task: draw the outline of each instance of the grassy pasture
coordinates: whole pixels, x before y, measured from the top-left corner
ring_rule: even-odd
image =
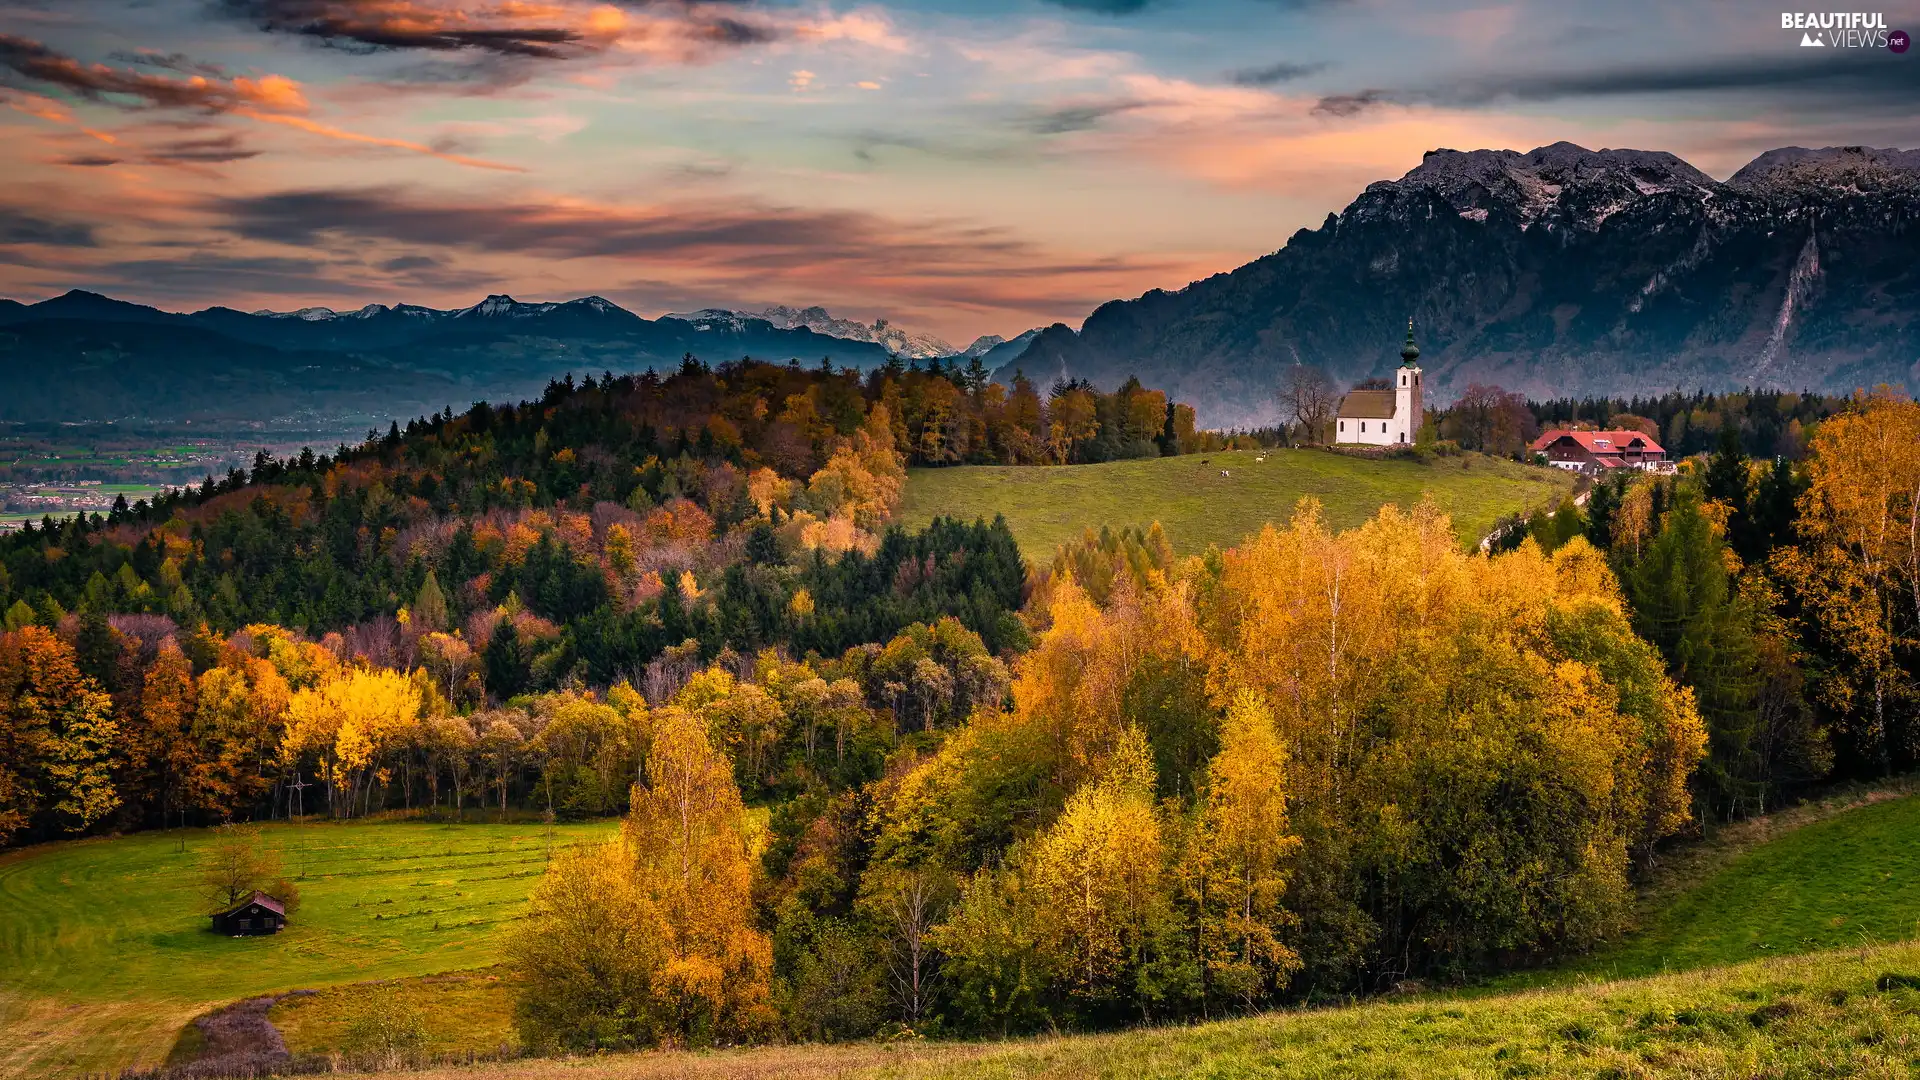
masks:
[[[501,930],[518,915],[547,861],[546,831],[538,825],[396,823],[273,825],[264,830],[302,891],[302,905],[285,932],[271,937],[233,939],[211,934],[193,881],[196,855],[206,833],[171,831],[48,845],[0,858],[0,1046],[0,1072],[21,1075],[156,1062],[164,1057],[182,1022],[211,1005],[266,992],[486,967],[497,961]],[[555,846],[613,834],[614,822],[557,826]]]
[[[1049,560],[1058,544],[1079,538],[1084,528],[1146,526],[1159,520],[1181,554],[1197,554],[1211,544],[1229,548],[1270,522],[1285,524],[1301,496],[1318,498],[1331,525],[1344,530],[1361,524],[1389,502],[1408,510],[1428,493],[1450,515],[1463,542],[1476,543],[1502,515],[1556,501],[1572,487],[1570,474],[1473,454],[1427,462],[1355,459],[1321,450],[1280,450],[1261,453],[1239,451],[1072,466],[1034,467],[969,466],[910,470],[900,521],[918,529],[937,515],[972,521],[1004,514],[1027,560]]]

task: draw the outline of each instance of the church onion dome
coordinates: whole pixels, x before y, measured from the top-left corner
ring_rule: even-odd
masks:
[[[1420,352],[1414,341],[1412,318],[1409,319],[1406,341],[1400,353],[1402,360],[1402,366],[1412,367],[1418,359]]]

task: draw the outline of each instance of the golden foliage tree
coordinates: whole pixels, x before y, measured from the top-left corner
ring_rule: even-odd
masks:
[[[648,784],[636,797],[624,834],[635,856],[638,890],[655,906],[663,926],[663,962],[656,987],[671,1033],[690,1043],[738,1039],[763,1028],[771,1019],[769,1000],[772,957],[770,941],[753,926],[750,857],[742,804],[727,757],[715,750],[700,719],[682,708],[668,707],[654,713],[646,769]]]
[[[1776,548],[1773,565],[1801,601],[1815,635],[1834,659],[1815,683],[1816,692],[1864,756],[1877,759],[1883,770],[1890,769],[1896,742],[1920,739],[1909,713],[1917,689],[1908,666],[1902,663],[1920,640],[1920,403],[1884,389],[1858,400],[1853,410],[1823,422],[1814,438],[1808,469],[1810,485],[1799,501],[1799,544]]]
[[[1021,862],[1040,948],[1056,960],[1074,992],[1098,998],[1123,992],[1122,975],[1142,964],[1153,933],[1165,918],[1167,897],[1162,881],[1164,847],[1160,821],[1152,801],[1152,767],[1142,735],[1132,730],[1116,750],[1110,774],[1086,785],[1069,798],[1057,821],[1030,843]]]
[[[1219,751],[1209,764],[1205,805],[1193,845],[1199,858],[1186,870],[1186,885],[1199,912],[1200,953],[1206,997],[1220,991],[1249,1006],[1299,966],[1299,957],[1280,937],[1288,918],[1283,907],[1288,865],[1301,843],[1290,831],[1287,815],[1286,751],[1275,728],[1271,712],[1257,695],[1242,691],[1228,709]]]
[[[0,637],[0,752],[0,841],[26,826],[37,812],[48,812],[63,830],[80,832],[103,818],[121,804],[112,781],[113,751],[119,732],[110,697],[79,670],[73,648],[46,628],[29,626]]]
[[[529,1046],[575,1050],[645,1046],[658,1042],[667,1019],[655,994],[665,959],[664,927],[651,898],[638,888],[633,855],[624,841],[573,848],[557,856],[533,894],[526,918],[507,940],[506,954],[517,975],[516,1021]]]

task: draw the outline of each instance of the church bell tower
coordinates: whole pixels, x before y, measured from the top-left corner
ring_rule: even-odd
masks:
[[[1396,372],[1395,393],[1395,419],[1394,440],[1399,443],[1412,444],[1418,439],[1423,419],[1422,369],[1416,364],[1420,353],[1414,341],[1412,318],[1409,319],[1406,339],[1401,352],[1402,363]]]

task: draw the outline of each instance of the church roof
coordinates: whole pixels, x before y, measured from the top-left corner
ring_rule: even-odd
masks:
[[[1395,390],[1356,390],[1348,392],[1342,399],[1338,413],[1338,419],[1392,419],[1396,413]]]

